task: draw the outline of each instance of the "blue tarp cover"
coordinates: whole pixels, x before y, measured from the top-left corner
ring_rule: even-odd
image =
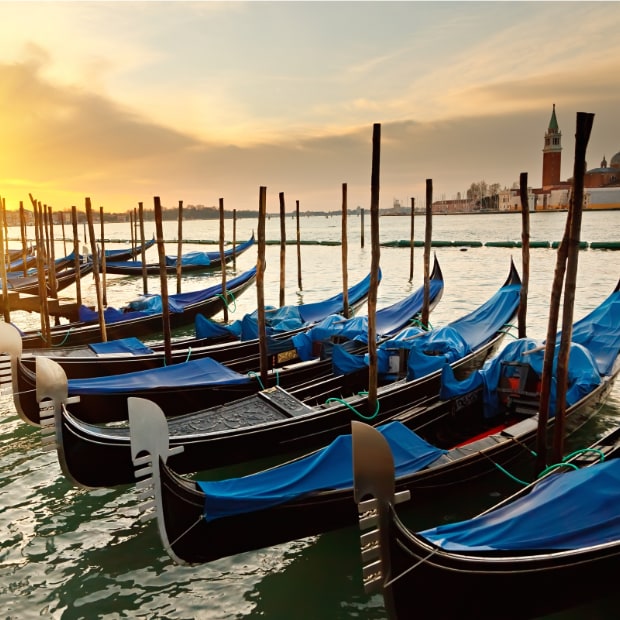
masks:
[[[302,459],[274,468],[243,477],[217,481],[200,481],[196,483],[205,494],[204,517],[208,520],[265,509],[305,495],[323,490],[352,488],[352,453],[351,434],[339,436],[327,447]],[[396,474],[400,476],[421,470],[446,452],[431,445],[399,422],[392,422],[376,428],[386,437],[394,456]]]
[[[138,339],[134,337],[129,337],[127,338],[117,339],[105,342],[89,344],[89,348],[99,355],[127,354],[136,355],[152,354],[153,350]]]
[[[314,358],[313,343],[327,341],[335,337],[367,343],[368,335],[368,316],[355,317],[345,320],[340,315],[330,315],[308,331],[295,335],[293,341],[299,357],[305,361]],[[424,289],[422,287],[409,296],[392,305],[378,310],[375,317],[377,338],[388,337],[404,329],[423,308]],[[442,279],[431,279],[430,284],[429,299],[433,300],[443,292],[444,283]],[[357,366],[356,361],[351,360],[352,366]]]
[[[272,336],[287,331],[299,329],[305,325],[314,323],[331,314],[343,311],[343,294],[340,293],[322,301],[299,305],[288,305],[278,308],[271,306],[267,307],[265,313],[266,328],[267,336]],[[200,321],[196,320],[196,337],[201,338],[207,338],[226,334],[246,341],[258,338],[258,311],[256,310],[227,325],[223,325],[202,317]],[[370,274],[348,290],[349,303],[354,304],[367,295],[370,284]],[[287,343],[286,348],[290,348],[290,343]],[[271,353],[278,352],[270,349]]]
[[[213,262],[209,252],[192,251],[181,255],[181,266],[209,266]],[[165,262],[167,266],[176,266],[178,262],[178,256],[165,256]],[[219,251],[217,254],[217,258],[219,258]]]
[[[512,320],[518,308],[521,288],[521,284],[511,284],[502,287],[488,300],[478,308],[467,315],[449,323],[449,327],[453,328],[464,342],[468,343],[469,347],[474,350],[489,340],[498,331]],[[415,339],[412,346],[419,349],[421,345]],[[435,341],[434,346],[439,345]]]
[[[104,310],[104,317],[106,324],[127,320],[136,317],[162,313],[162,299],[160,294],[148,294],[128,303],[126,307],[120,310],[109,307]],[[186,307],[214,298],[222,293],[222,283],[200,290],[169,295],[169,313],[182,313]],[[241,285],[255,276],[256,272],[256,266],[227,282],[225,287],[229,290]],[[98,313],[82,305],[79,310],[79,317],[81,321],[91,321],[98,320]]]
[[[108,307],[103,310],[105,324],[110,324],[122,321],[130,320],[134,318],[149,316],[152,312],[138,311],[125,311],[112,307]],[[87,322],[98,321],[99,317],[98,312],[83,305],[81,305],[78,310],[79,318],[80,321]]]
[[[447,550],[459,551],[492,550],[565,550],[576,549],[618,540],[620,535],[620,459],[612,460],[581,469],[553,475],[540,481],[528,495],[503,507],[473,519],[440,526],[420,532],[426,539]]]
[[[573,325],[571,340],[584,346],[591,352],[596,362],[601,375],[609,375],[616,359],[620,344],[620,291],[613,293],[601,304],[585,317]]]
[[[568,407],[587,394],[601,381],[601,376],[609,373],[620,350],[620,291],[611,295],[595,309],[576,323],[572,332],[572,341],[569,358],[568,390],[566,396],[566,403]],[[499,412],[499,395],[497,391],[503,362],[515,361],[529,364],[538,375],[542,376],[544,357],[544,348],[531,354],[525,352],[542,347],[543,343],[529,338],[525,338],[510,343],[497,355],[463,381],[456,380],[451,369],[447,366],[442,369],[442,385],[439,398],[447,399],[467,393],[479,387],[483,387],[483,399],[486,417],[492,417]],[[555,369],[557,364],[561,334],[557,334],[549,405],[550,415],[555,413],[556,391]]]
[[[199,267],[210,267],[211,261],[206,252],[193,252],[182,256],[181,266],[189,265]],[[121,268],[130,269],[138,272],[142,270],[143,265],[142,261],[134,260],[126,260],[124,261],[106,261],[106,266],[110,268]],[[165,265],[168,267],[176,267],[176,257],[172,256],[165,256]],[[147,263],[146,267],[159,267],[159,263]]]
[[[343,294],[339,293],[329,298],[319,302],[304,303],[298,306],[301,320],[307,324],[315,323],[330,314],[343,313]],[[354,305],[367,296],[369,290],[371,275],[369,274],[361,281],[348,289],[348,299],[349,305]],[[382,272],[380,268],[377,277],[380,284],[382,277]]]
[[[378,373],[388,373],[389,349],[403,348],[408,350],[408,362],[407,379],[412,380],[424,376],[460,359],[485,343],[512,319],[518,307],[521,284],[510,284],[502,287],[488,300],[477,309],[443,327],[421,334],[409,331],[401,337],[400,334],[382,344],[378,349]],[[334,372],[344,374],[368,364],[368,356],[356,356],[340,350],[336,356],[334,352]]]
[[[195,334],[197,339],[210,338],[218,338],[227,336],[231,336],[235,338],[239,338],[241,333],[241,326],[240,321],[235,321],[232,323],[227,325],[210,319],[201,314],[197,314],[195,318]]]
[[[174,388],[183,389],[184,387],[214,385],[227,385],[248,383],[251,379],[247,376],[234,372],[225,366],[210,358],[204,358],[164,367],[134,372],[118,375],[68,380],[68,390],[71,395],[85,394],[128,393],[139,390],[145,390],[159,388]]]
[[[220,252],[219,251],[191,251],[181,255],[181,265],[184,266],[206,267],[210,266],[212,261],[220,260]],[[254,243],[254,237],[251,237],[249,240],[239,245],[235,248],[229,248],[224,251],[224,256],[226,260],[235,253],[239,253],[244,251]],[[132,260],[126,261],[106,261],[107,264],[122,267],[130,267],[138,270],[142,270],[142,261]],[[173,267],[177,265],[178,255],[165,255],[165,262],[166,266]],[[152,263],[151,265],[159,266],[159,263]]]
[[[500,401],[497,389],[501,376],[503,362],[517,362],[528,364],[541,378],[543,368],[544,350],[540,349],[541,342],[526,338],[511,342],[497,355],[483,365],[482,369],[474,371],[466,380],[458,381],[449,365],[442,368],[442,384],[440,390],[440,399],[448,399],[465,394],[480,387],[483,389],[484,416],[490,418],[500,413]],[[566,405],[570,407],[602,382],[594,358],[586,348],[571,342],[568,373],[568,387],[566,395]],[[549,414],[554,416],[556,400],[556,372],[558,351],[557,347],[555,351],[549,401]],[[537,348],[540,350],[527,354],[526,352]]]

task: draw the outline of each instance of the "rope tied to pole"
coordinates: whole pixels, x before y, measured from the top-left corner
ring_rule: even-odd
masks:
[[[371,420],[377,417],[380,410],[380,403],[377,399],[375,411],[371,416],[367,416],[358,411],[355,407],[342,398],[331,397],[326,399],[325,403],[329,404],[333,402],[337,402],[344,405],[352,411],[359,417],[364,420]],[[367,396],[369,392],[359,392],[358,395],[361,396]]]
[[[410,322],[412,326],[420,327],[422,329],[426,331],[432,331],[433,327],[429,320],[428,324],[423,323],[421,319],[417,317],[416,317],[410,320]]]
[[[222,299],[227,309],[233,314],[236,310],[236,300],[234,295],[231,291],[225,290],[224,293],[217,294],[217,298],[218,297]],[[229,296],[232,300],[233,308],[232,310],[227,300]]]
[[[38,331],[37,334],[43,342],[47,343],[51,347],[62,347],[66,343],[74,328],[69,328],[66,333],[62,341],[56,344],[49,342],[42,332]]]

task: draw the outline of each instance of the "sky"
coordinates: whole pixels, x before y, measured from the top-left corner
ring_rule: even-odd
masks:
[[[133,210],[141,202],[150,209],[157,195],[164,207],[197,205],[217,206],[222,198],[225,210],[259,209],[259,187],[267,187],[267,211],[278,212],[281,193],[288,210],[340,210],[343,186],[347,185],[347,207],[370,207],[373,125],[380,125],[380,207],[390,207],[395,199],[408,206],[412,197],[423,206],[427,179],[432,179],[433,199],[453,199],[479,181],[511,187],[525,171],[532,188],[541,185],[543,141],[554,103],[563,143],[562,180],[572,176],[577,112],[595,113],[586,162],[591,169],[620,150],[620,2],[348,2],[16,1],[0,1],[0,194],[9,209],[31,206],[31,198],[57,210],[84,208],[86,198],[109,213]]]

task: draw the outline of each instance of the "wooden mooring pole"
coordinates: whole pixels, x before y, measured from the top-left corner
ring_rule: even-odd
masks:
[[[379,211],[381,125],[376,123],[373,127],[372,152],[371,191],[371,204],[370,208],[371,218],[371,275],[368,299],[368,340],[369,372],[368,403],[370,416],[376,411],[378,403],[377,398],[378,380],[377,357],[376,310],[377,302],[377,292],[379,281],[378,277],[380,265]]]
[[[98,315],[102,342],[107,342],[107,332],[105,320],[99,268],[99,260],[94,229],[91,201],[89,197],[86,197],[85,201],[86,215],[89,233],[93,266],[93,274],[95,283]]]
[[[233,254],[233,258],[232,262],[233,270],[236,270],[237,248],[236,250],[237,241],[236,243],[237,237],[237,214],[236,209],[233,209],[233,217],[232,215],[233,223],[233,232],[232,236]]]
[[[297,261],[298,291],[303,291],[302,280],[301,250],[300,218],[300,201],[296,199],[296,239]]]
[[[183,201],[179,199],[178,210],[178,220],[177,243],[176,275],[176,289],[177,293],[181,293],[182,273],[182,262],[183,236]]]
[[[80,258],[80,252],[78,230],[78,225],[77,210],[76,206],[72,206],[71,211],[71,215],[73,239],[74,265],[77,274],[80,272],[81,263]],[[76,303],[78,309],[82,303],[81,284],[81,278],[76,277],[75,288],[76,286]],[[88,260],[86,256],[84,260]]]
[[[19,206],[19,210],[20,230],[22,249],[23,271],[23,275],[26,276],[28,271],[27,264],[28,255],[27,240],[27,231],[26,216],[24,208],[23,201],[20,201]]]
[[[286,248],[285,203],[284,193],[280,191],[279,196],[280,233],[280,275],[279,304],[281,308],[285,305],[285,295],[286,281],[285,277],[286,257]]]
[[[432,212],[433,190],[433,184],[432,179],[426,179],[426,213],[425,230],[423,267],[424,271],[422,321],[424,329],[430,329],[430,259],[432,236]]]
[[[413,197],[411,198],[410,221],[410,263],[409,282],[413,282],[414,266],[414,222],[415,198]]]
[[[265,260],[265,230],[266,208],[266,187],[261,186],[259,190],[259,202],[258,225],[257,238],[258,236],[257,269],[256,285],[257,295],[257,313],[259,337],[259,362],[261,382],[263,386],[267,386],[268,366],[265,315],[264,284]]]
[[[219,245],[221,265],[222,272],[221,279],[222,287],[221,285],[223,305],[223,321],[227,324],[229,319],[227,293],[227,271],[224,246],[225,246],[224,207],[224,199],[220,197],[219,202]]]
[[[138,206],[139,228],[141,244],[141,257],[142,269],[143,291],[144,295],[148,294],[148,277],[146,265],[145,233],[144,226],[144,218],[143,203],[139,201]]]
[[[102,286],[102,302],[104,306],[107,306],[107,268],[105,248],[104,214],[102,205],[100,207],[99,216],[100,214],[100,228],[101,250],[101,264]]]
[[[43,239],[41,217],[41,204],[30,195],[31,202],[33,207],[35,237],[35,241],[37,256],[37,268],[39,291],[39,297],[41,304],[40,318],[41,320],[41,332],[44,341],[50,343],[51,334],[50,329],[50,321],[45,272],[46,255],[45,246]]]
[[[156,229],[156,237],[159,260],[161,289],[162,311],[162,330],[164,338],[164,354],[167,365],[171,364],[172,360],[171,337],[169,307],[168,290],[168,283],[165,258],[165,248],[163,232],[162,215],[162,210],[160,197],[154,196],[154,210]]]
[[[362,207],[360,215],[360,238],[361,248],[364,248],[365,243],[365,239],[364,237],[365,233],[364,226],[364,210]]]
[[[350,315],[349,307],[348,288],[348,241],[347,222],[348,188],[346,183],[342,183],[342,217],[341,240],[342,279],[343,285],[343,316],[348,319]]]
[[[520,196],[522,215],[522,232],[521,236],[522,242],[522,281],[518,311],[518,338],[524,338],[527,336],[527,306],[529,286],[530,260],[530,229],[529,206],[527,182],[528,178],[527,173],[521,173],[520,178]]]
[[[553,455],[554,462],[560,462],[564,454],[565,430],[566,395],[568,387],[568,370],[572,333],[576,284],[584,194],[584,183],[586,168],[586,153],[595,114],[577,113],[575,153],[573,181],[573,207],[569,214],[569,231],[566,268],[565,288],[562,312],[562,325],[557,365],[557,388],[554,430]]]

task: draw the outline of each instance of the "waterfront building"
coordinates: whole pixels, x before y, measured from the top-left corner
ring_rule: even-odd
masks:
[[[534,190],[535,202],[535,210],[539,211],[552,210],[564,210],[568,208],[572,185],[572,177],[564,181],[560,181],[561,158],[562,150],[561,137],[554,104],[553,103],[552,115],[544,137],[542,183],[542,187]],[[608,165],[605,155],[599,167],[587,170],[584,179],[584,210],[595,210],[620,209],[620,151],[612,157]]]

